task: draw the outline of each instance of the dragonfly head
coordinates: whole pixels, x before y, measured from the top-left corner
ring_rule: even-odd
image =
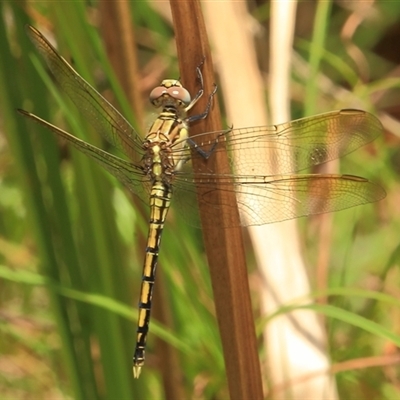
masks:
[[[189,93],[182,85],[178,80],[167,79],[162,81],[160,85],[152,90],[149,97],[152,104],[156,107],[174,106],[178,108],[186,108],[191,102],[191,97]]]

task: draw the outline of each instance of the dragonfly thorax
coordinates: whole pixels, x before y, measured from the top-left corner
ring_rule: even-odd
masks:
[[[180,168],[183,161],[182,156],[183,152],[177,150],[179,148],[183,149],[186,144],[185,140],[188,136],[188,127],[185,119],[181,118],[181,114],[185,114],[185,109],[178,109],[171,105],[165,105],[161,113],[151,126],[147,135],[143,143],[144,156],[142,160],[142,166],[145,173],[149,178],[150,182],[162,182],[169,186],[172,182],[174,171]]]

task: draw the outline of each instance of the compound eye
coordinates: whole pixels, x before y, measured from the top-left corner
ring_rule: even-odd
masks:
[[[158,100],[163,94],[168,93],[167,89],[163,86],[158,86],[152,90],[149,96],[150,101],[153,103],[153,102]]]
[[[191,97],[189,93],[185,88],[178,86],[173,86],[167,89],[168,93],[171,97],[180,101],[185,105],[189,105],[191,101]]]

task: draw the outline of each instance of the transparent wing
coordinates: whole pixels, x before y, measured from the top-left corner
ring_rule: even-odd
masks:
[[[52,73],[61,87],[72,100],[80,111],[88,118],[90,122],[103,137],[116,147],[122,150],[134,161],[138,162],[141,158],[142,151],[141,146],[142,140],[128,121],[102,96],[71,67],[62,56],[58,54],[54,48],[40,32],[31,26],[27,26],[26,30],[31,40],[39,52],[43,57]]]
[[[229,173],[219,175],[205,172],[194,175],[188,163],[182,171],[175,171],[173,188],[174,192],[173,201],[178,204],[179,211],[184,214],[188,222],[195,226],[200,226],[197,210],[196,186],[200,187],[203,194],[198,200],[208,207],[218,210],[235,206],[228,203],[216,203],[214,194],[216,190],[230,191],[234,192],[238,200],[242,226],[266,224],[309,215],[342,210],[347,208],[380,200],[385,197],[385,191],[379,186],[363,178],[350,175],[240,175]],[[90,157],[125,184],[135,194],[147,204],[148,200],[148,189],[151,183],[141,167],[121,159],[79,139],[65,131],[32,114],[25,111],[19,110],[23,115],[32,119],[48,128]],[[213,226],[213,220],[205,221],[205,228]]]
[[[197,204],[195,194],[195,185],[201,188],[202,195],[199,200],[210,208],[232,207],[231,204],[218,203],[213,195],[216,190],[234,191],[237,197],[243,225],[260,225],[308,215],[340,210],[358,205],[381,200],[385,195],[384,189],[365,179],[347,175],[291,175],[297,172],[342,156],[375,139],[382,131],[382,125],[376,117],[363,111],[346,109],[301,119],[278,125],[227,130],[196,135],[182,142],[176,142],[170,150],[185,161],[196,158],[206,159],[215,156],[221,151],[229,150],[231,163],[229,168],[218,175],[209,170],[206,162],[202,163],[203,168],[195,175],[191,169],[191,163],[187,162],[183,169],[175,172],[173,182],[174,200],[190,222],[197,213]],[[20,111],[24,115],[40,123],[68,141],[78,149],[89,156],[124,183],[143,200],[147,202],[147,189],[151,183],[139,164],[143,153],[141,139],[124,117],[75,71],[56,51],[40,32],[28,26],[28,34],[61,86],[98,131],[112,144],[122,149],[134,163],[125,161],[79,139],[32,114]],[[196,217],[193,225],[198,225]]]
[[[291,175],[291,174],[337,158],[353,151],[376,138],[383,130],[381,123],[375,116],[360,110],[346,109],[301,119],[278,125],[237,129],[195,135],[188,139],[182,155],[183,159],[211,158],[219,152],[228,150],[230,157],[230,168],[217,176],[209,170],[206,162],[199,163],[202,167],[196,176],[188,165],[176,173],[174,184],[174,201],[179,203],[179,210],[187,215],[188,220],[193,219],[195,226],[199,225],[198,217],[192,218],[193,211],[191,205],[197,201],[193,194],[195,190],[193,184],[202,188],[203,194],[199,201],[206,203],[208,207],[231,207],[231,204],[215,204],[217,197],[212,195],[217,190],[233,190],[236,195],[243,225],[258,225],[290,219],[303,216],[339,210],[379,200],[386,196],[381,187],[365,179],[346,175]],[[191,202],[184,201],[186,197],[193,198]]]
[[[296,172],[343,156],[372,141],[382,133],[383,127],[379,120],[371,114],[361,110],[345,109],[296,120],[278,125],[245,128],[198,134],[187,139],[187,145],[182,154],[183,159],[196,158],[204,158],[204,153],[212,155],[227,148],[232,155],[232,167],[236,175],[245,175],[261,169],[263,174],[272,173],[286,174]],[[178,149],[179,142],[175,151],[183,151]]]
[[[66,140],[77,149],[94,160],[123,183],[137,196],[148,205],[148,195],[151,183],[148,178],[144,173],[141,167],[133,164],[109,153],[78,138],[59,128],[31,113],[21,110],[17,110],[23,115],[46,127],[55,133],[60,137]]]
[[[202,195],[197,201],[201,202],[209,208],[218,210],[234,207],[231,203],[216,204],[214,194],[215,190],[232,190],[237,197],[242,226],[260,225],[282,221],[310,215],[337,211],[364,204],[378,201],[384,198],[386,193],[380,186],[366,179],[350,175],[288,175],[262,176],[235,176],[231,175],[217,176],[211,176],[207,174],[200,174],[196,179],[196,186],[200,186]],[[197,211],[193,209],[193,204],[196,204],[195,187],[181,176],[176,176],[174,200],[178,205],[179,212],[184,214],[188,221],[195,226],[200,226]],[[213,227],[213,219],[203,221],[203,227],[208,228]],[[220,189],[216,189],[217,183]]]

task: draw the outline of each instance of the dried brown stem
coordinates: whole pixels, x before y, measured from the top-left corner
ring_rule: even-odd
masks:
[[[251,304],[243,243],[240,228],[222,229],[223,225],[239,226],[239,215],[237,211],[233,213],[225,208],[217,212],[201,204],[200,211],[201,219],[212,219],[215,223],[215,227],[204,231],[204,241],[209,265],[218,321],[222,343],[231,399],[263,399],[260,369],[254,323]],[[197,88],[195,76],[196,68],[205,56],[203,71],[205,87],[205,96],[197,103],[193,115],[205,109],[208,99],[208,95],[213,89],[214,80],[211,55],[199,2],[195,0],[170,0],[174,22],[180,68],[182,80],[191,93],[196,93]],[[215,103],[207,119],[195,124],[191,130],[191,134],[218,130],[222,128],[218,105]],[[228,167],[228,155],[218,151],[218,156],[210,158],[207,162],[207,169],[215,172],[226,171]],[[218,204],[233,204],[237,201],[232,190],[216,190],[215,195],[220,197]],[[201,196],[200,190],[197,197]]]

